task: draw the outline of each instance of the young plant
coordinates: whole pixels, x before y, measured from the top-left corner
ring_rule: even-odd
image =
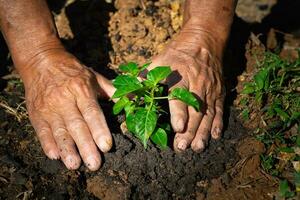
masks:
[[[200,103],[194,95],[184,88],[175,88],[171,90],[167,96],[163,96],[164,86],[160,83],[165,80],[172,72],[171,68],[168,66],[159,66],[149,71],[145,79],[138,78],[141,72],[145,70],[150,64],[150,63],[140,66],[135,63],[131,62],[119,66],[119,70],[123,73],[120,75],[112,82],[116,90],[112,98],[119,98],[113,107],[113,113],[116,115],[125,110],[126,124],[129,131],[142,142],[145,148],[147,148],[147,143],[149,139],[161,148],[166,148],[168,139],[167,132],[170,132],[170,125],[167,123],[159,123],[158,120],[165,112],[162,107],[160,101],[165,100],[176,99],[180,100],[198,111],[200,110]]]
[[[264,59],[258,62],[257,71],[251,79],[245,83],[242,92],[242,98],[239,105],[243,111],[241,114],[245,121],[249,120],[251,114],[258,113],[263,122],[263,126],[259,127],[257,137],[265,146],[268,149],[265,154],[261,155],[261,164],[263,169],[268,173],[281,179],[279,192],[281,197],[286,198],[290,198],[300,192],[300,159],[300,92],[300,50],[297,60],[290,60],[284,59],[277,55],[271,52],[265,52]],[[288,181],[283,175],[285,170],[290,171],[284,174],[294,174],[294,179]]]

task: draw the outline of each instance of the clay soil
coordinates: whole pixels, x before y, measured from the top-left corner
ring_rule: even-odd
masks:
[[[224,60],[224,69],[227,91],[227,95],[224,120],[225,128],[222,139],[210,141],[207,149],[202,154],[195,153],[190,150],[180,154],[175,153],[170,147],[163,151],[150,144],[147,150],[134,138],[129,134],[121,131],[118,117],[111,115],[112,102],[100,101],[114,138],[114,148],[103,156],[104,163],[98,172],[90,172],[82,165],[78,171],[68,171],[60,161],[49,160],[44,156],[33,129],[30,125],[24,104],[24,90],[17,74],[14,70],[8,51],[2,37],[0,41],[0,74],[2,78],[0,84],[0,199],[160,199],[271,199],[275,197],[277,188],[276,180],[260,170],[260,161],[259,156],[264,150],[263,145],[251,137],[252,130],[244,128],[239,118],[239,113],[233,105],[237,95],[235,88],[238,82],[238,76],[244,72],[246,66],[245,47],[251,32],[266,34],[272,26],[288,33],[296,29],[298,21],[287,27],[277,16],[293,8],[293,4],[287,5],[279,1],[256,1],[252,4],[245,0],[239,3],[237,13],[228,47]],[[73,0],[63,1],[49,1],[59,33],[67,49],[80,59],[83,63],[110,78],[115,78],[118,64],[133,60],[143,63],[161,51],[171,38],[176,37],[176,33],[180,30],[182,19],[182,0],[170,0],[151,1],[141,0],[115,1],[114,4],[103,1],[79,1]],[[300,19],[296,16],[291,16],[291,20]]]

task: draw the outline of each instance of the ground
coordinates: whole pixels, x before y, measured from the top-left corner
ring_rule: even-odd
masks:
[[[237,99],[240,80],[243,73],[253,73],[249,57],[245,54],[249,38],[255,42],[256,34],[261,34],[261,40],[265,42],[271,27],[295,35],[299,34],[299,14],[293,8],[300,4],[295,1],[258,0],[254,1],[240,0],[224,62],[224,68],[227,92],[224,121],[226,126],[221,140],[211,140],[207,149],[201,154],[194,153],[190,150],[181,154],[175,154],[171,148],[161,151],[151,144],[146,151],[139,142],[129,134],[121,131],[117,118],[111,114],[112,102],[100,102],[108,120],[115,141],[113,150],[104,155],[104,164],[98,172],[90,172],[83,166],[77,171],[68,171],[60,161],[51,161],[44,156],[24,108],[24,90],[18,75],[14,70],[10,57],[2,39],[0,47],[0,74],[2,78],[0,84],[0,199],[142,199],[274,199],[277,195],[278,181],[260,168],[260,154],[265,151],[264,145],[251,136],[253,127],[244,128],[237,105],[232,102]],[[113,78],[120,63],[132,60],[143,63],[161,51],[166,43],[180,30],[182,17],[181,12],[182,0],[161,0],[157,1],[135,0],[116,0],[113,4],[102,1],[81,1],[77,0],[60,1],[49,1],[60,36],[66,47],[86,65],[92,67],[109,78]],[[281,18],[282,13],[290,13]],[[287,26],[286,21],[291,22]]]

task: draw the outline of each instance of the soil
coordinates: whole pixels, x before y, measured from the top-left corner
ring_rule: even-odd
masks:
[[[0,199],[206,199],[273,199],[277,189],[276,181],[260,170],[259,156],[264,150],[263,146],[248,135],[252,131],[244,129],[238,118],[238,113],[233,106],[233,101],[237,94],[235,88],[238,82],[238,77],[246,68],[245,47],[251,31],[266,34],[271,26],[291,32],[293,27],[282,26],[278,23],[269,23],[275,14],[269,13],[274,4],[275,13],[282,13],[277,4],[284,8],[282,1],[275,5],[276,1],[255,1],[252,11],[242,10],[243,6],[249,5],[249,1],[241,0],[237,9],[237,14],[242,18],[236,18],[232,30],[232,34],[226,54],[224,64],[226,85],[228,90],[228,94],[225,111],[225,129],[222,139],[217,141],[211,140],[207,149],[200,155],[189,150],[180,154],[176,154],[170,149],[162,151],[151,144],[146,151],[141,144],[129,134],[123,134],[116,119],[111,113],[112,103],[100,102],[113,133],[114,143],[114,149],[103,156],[104,164],[98,172],[90,172],[83,166],[77,171],[68,171],[60,161],[53,161],[46,158],[43,153],[33,130],[29,123],[24,105],[24,89],[14,70],[9,55],[2,39],[0,37],[0,75],[5,77],[0,83]],[[78,57],[82,62],[110,78],[115,77],[116,66],[122,62],[133,60],[143,63],[161,51],[164,46],[180,29],[182,18],[181,10],[182,0],[160,0],[156,1],[130,0],[126,1],[116,0],[115,5],[99,1],[54,0],[49,2],[54,15],[59,34],[68,50]]]

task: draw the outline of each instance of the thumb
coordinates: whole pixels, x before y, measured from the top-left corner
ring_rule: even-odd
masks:
[[[97,81],[99,85],[99,89],[98,94],[99,94],[101,98],[111,98],[113,95],[115,91],[116,90],[112,84],[112,81],[109,80],[100,74],[94,71],[94,73],[96,77]]]

